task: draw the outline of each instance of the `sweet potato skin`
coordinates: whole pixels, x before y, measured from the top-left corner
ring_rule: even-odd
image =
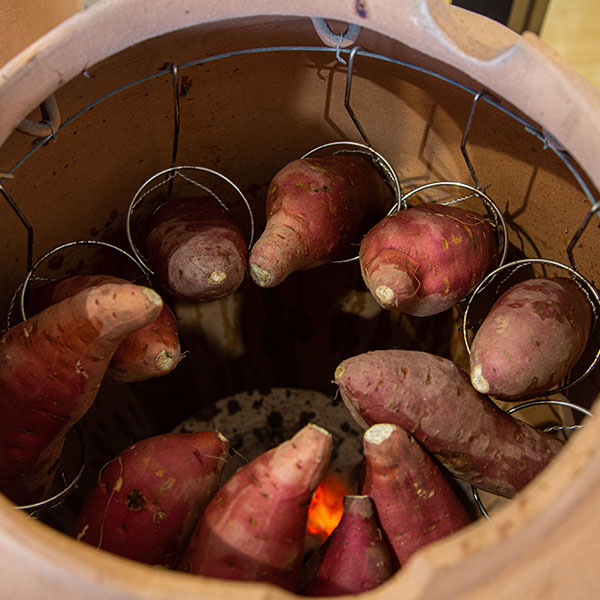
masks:
[[[470,520],[466,511],[444,474],[415,439],[398,426],[391,424],[376,424],[369,428],[363,436],[364,463],[362,477],[361,492],[373,498],[382,528],[394,551],[398,565],[404,565],[415,552],[426,545],[451,534],[469,524]]]
[[[208,431],[195,433],[174,433],[151,437],[136,443],[122,452],[105,467],[99,475],[97,484],[91,491],[78,517],[73,534],[78,540],[119,555],[152,565],[174,567],[183,552],[199,516],[217,490],[221,474],[227,459],[229,443],[219,432]]]
[[[309,424],[296,433],[291,439],[268,451],[241,468],[222,486],[200,517],[179,568],[192,573],[227,579],[270,582],[290,590],[297,589],[303,559],[308,507],[312,494],[326,471],[332,449],[331,435],[322,428]]]
[[[384,218],[367,233],[361,243],[359,255],[362,275],[366,285],[377,302],[384,308],[418,316],[430,316],[447,310],[465,297],[497,262],[498,250],[496,238],[493,229],[484,217],[474,212],[450,205],[428,204],[400,210]]]
[[[47,494],[54,476],[52,467],[60,456],[67,432],[87,411],[93,402],[113,354],[124,337],[147,324],[157,317],[163,306],[160,296],[151,289],[131,284],[108,284],[86,290],[55,304],[8,330],[0,339],[0,405],[3,417],[0,421],[0,490],[19,505],[42,500]]]
[[[487,397],[477,392],[470,383],[469,375],[450,360],[424,352],[394,349],[372,351],[352,357],[339,364],[335,372],[335,381],[347,406],[359,424],[366,428],[377,423],[389,423],[397,425],[411,434],[442,464],[455,476],[484,490],[506,497],[512,497],[539,473],[563,447],[563,443],[552,435],[538,430],[502,411]]]
[[[251,250],[249,261],[250,276],[260,287],[272,287],[277,285],[293,272],[314,268],[335,259],[345,258],[345,254],[353,254],[349,249],[350,243],[356,240],[362,223],[374,213],[379,217],[392,207],[394,201],[391,189],[368,159],[355,155],[342,155],[310,157],[293,161],[285,166],[274,176],[267,191],[266,228]]]
[[[147,258],[161,286],[176,297],[199,301],[217,300],[234,292],[245,279],[248,248],[242,231],[230,214],[215,198],[183,198],[171,200],[160,206],[152,217],[151,230],[146,241]]]
[[[470,371],[472,385],[480,392],[507,400],[518,400],[546,392],[559,384],[580,358],[588,341],[592,318],[592,311],[585,294],[573,280],[558,277],[526,280],[511,287],[496,301],[473,338],[470,356]]]
[[[175,316],[167,304],[163,304],[163,309],[157,318],[146,326],[125,337],[111,359],[105,380],[114,384],[135,382],[165,375],[173,371],[180,361],[181,353],[177,322]],[[124,279],[107,275],[84,275],[61,279],[46,284],[36,290],[29,305],[29,311],[35,313],[84,289],[105,283],[130,283]]]
[[[300,592],[307,596],[334,596],[346,594],[355,594],[367,591],[376,587],[388,579],[394,572],[391,554],[378,522],[372,499],[366,495],[344,496],[344,512],[341,521],[325,543],[323,555],[316,574]]]

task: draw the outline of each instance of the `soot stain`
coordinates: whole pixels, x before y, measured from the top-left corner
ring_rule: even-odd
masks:
[[[228,412],[230,416],[235,414],[241,410],[241,408],[240,403],[236,400],[231,400],[229,401],[227,406]]]

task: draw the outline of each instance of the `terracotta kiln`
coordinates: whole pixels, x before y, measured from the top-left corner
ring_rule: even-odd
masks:
[[[596,212],[600,170],[596,155],[600,136],[600,94],[531,34],[520,36],[491,21],[435,0],[332,0],[327,3],[280,0],[263,3],[106,0],[73,17],[21,53],[0,71],[0,160],[3,224],[2,314],[13,314],[19,287],[33,263],[55,247],[76,240],[96,240],[129,249],[126,231],[128,207],[142,184],[172,165],[197,165],[228,176],[248,200],[257,231],[263,226],[264,191],[273,174],[284,164],[322,144],[334,141],[368,142],[393,166],[404,193],[429,182],[454,181],[485,190],[499,207],[506,225],[510,258],[546,259],[569,265],[594,285],[600,275],[596,257],[600,242]],[[228,300],[201,306],[181,302],[176,307],[187,357],[173,374],[152,382],[104,389],[82,426],[88,457],[79,490],[88,488],[100,466],[134,440],[171,429],[201,410],[208,420],[223,406],[233,414],[241,397],[269,398],[271,389],[313,390],[315,397],[333,398],[332,374],[340,359],[373,348],[394,347],[421,349],[465,360],[459,312],[428,319],[391,317],[369,302],[354,261],[296,274],[278,288],[264,291],[248,281]],[[510,503],[452,537],[421,550],[392,580],[364,597],[417,599],[454,598],[588,598],[594,596],[600,522],[596,506],[600,498],[600,424],[589,417],[553,464]],[[158,599],[283,598],[291,594],[266,585],[225,582],[151,568],[78,544],[59,530],[70,518],[68,513],[35,521],[0,497],[0,575],[12,598]],[[566,393],[570,401],[592,411],[600,382],[596,370]],[[46,275],[86,268],[84,253],[45,260]],[[15,130],[23,118],[45,122],[37,139]],[[54,94],[61,120],[40,113],[37,107]],[[330,419],[331,406],[321,414],[316,403],[298,421]],[[282,407],[265,415],[283,421],[287,400],[298,396],[279,392]],[[65,463],[79,460],[76,439]]]

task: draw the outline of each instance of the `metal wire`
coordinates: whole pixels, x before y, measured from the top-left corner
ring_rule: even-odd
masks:
[[[440,204],[455,204],[475,196],[479,197],[482,201],[489,215],[493,222],[498,240],[499,255],[497,263],[497,268],[503,264],[506,258],[508,247],[508,235],[506,223],[501,211],[493,200],[483,190],[458,181],[438,181],[424,184],[412,190],[404,195],[404,203],[411,197],[429,189],[448,186],[461,188],[471,191],[470,195],[448,201],[440,202]]]
[[[469,337],[472,327],[469,323],[469,315],[474,301],[479,297],[483,290],[489,286],[495,278],[504,272],[511,271],[503,281],[504,284],[518,269],[532,265],[541,265],[566,270],[584,292],[591,307],[595,323],[600,310],[600,297],[597,291],[588,280],[571,267],[556,261],[545,259],[522,259],[504,264],[487,275],[474,290],[468,300],[463,316],[463,339],[469,356],[471,352]],[[580,382],[590,374],[600,360],[600,349],[599,347],[592,361],[582,374],[575,379],[567,382],[544,393],[538,393],[537,396],[548,396],[562,392]]]
[[[323,53],[332,52],[339,56],[348,53],[350,72],[349,82],[352,81],[353,62],[357,54],[363,57],[389,63],[416,71],[453,85],[474,97],[471,112],[479,101],[483,101],[510,117],[523,126],[525,130],[543,143],[545,148],[553,151],[569,170],[590,202],[592,209],[583,221],[573,237],[568,247],[569,258],[573,267],[577,268],[572,256],[572,250],[590,222],[591,218],[598,210],[598,202],[581,174],[574,165],[570,156],[551,139],[546,132],[534,126],[519,115],[502,105],[485,91],[475,90],[447,76],[418,65],[355,47],[350,50],[345,49],[317,46],[275,46],[237,50],[200,58],[176,66],[177,73],[188,68],[234,57],[256,55],[266,53],[308,52]],[[36,145],[19,160],[7,172],[0,175],[0,186],[8,179],[34,154],[48,141],[54,138],[63,130],[87,112],[109,98],[156,78],[168,75],[174,77],[173,65],[168,65],[155,72],[115,89],[87,105],[62,123],[51,134],[40,140],[40,144]],[[33,231],[28,232],[28,268],[32,264],[33,242]],[[20,220],[27,229],[28,225],[25,219]],[[4,189],[0,187],[0,191],[8,199]],[[356,116],[350,106],[349,114]],[[18,206],[12,203],[13,209],[18,210]],[[467,134],[471,127],[468,121]],[[359,122],[359,132],[363,129]],[[352,83],[347,83],[348,89]]]
[[[188,169],[207,173],[214,176],[228,184],[241,198],[248,212],[250,227],[248,245],[249,249],[252,245],[254,240],[254,218],[252,209],[246,197],[236,184],[227,177],[221,173],[205,167],[194,165],[182,165],[162,170],[155,174],[144,182],[138,189],[131,202],[128,209],[126,219],[126,234],[131,249],[137,260],[148,274],[153,275],[154,273],[150,265],[145,257],[137,247],[132,234],[132,221],[134,211],[141,202],[148,194],[164,185],[176,176],[182,176],[180,171]],[[223,207],[227,209],[227,207],[217,195],[208,187],[188,177],[183,176],[185,180],[201,188],[215,198]],[[156,180],[164,176],[168,176],[163,181],[153,186],[148,192],[144,192],[145,188]]]
[[[324,150],[329,151],[338,147],[337,153],[350,152],[356,152],[368,157],[384,174],[386,180],[393,190],[397,201],[391,206],[387,214],[391,214],[403,206],[403,196],[400,182],[394,169],[390,163],[379,153],[369,146],[358,142],[346,141],[342,142],[330,142],[316,147],[305,153],[301,158],[306,158]],[[349,258],[343,259],[332,260],[331,263],[338,264],[352,262],[359,259],[359,254]]]
[[[95,240],[76,240],[78,241],[67,242],[56,247],[47,252],[38,259],[29,271],[25,279],[18,289],[17,295],[21,317],[23,321],[27,319],[26,309],[25,307],[26,297],[31,281],[36,278],[35,275],[36,270],[51,256],[68,248],[77,246],[90,245],[109,249],[119,253],[133,262],[140,270],[147,281],[148,285],[151,285],[139,261],[126,251],[119,247],[109,243]]]
[[[542,405],[562,406],[583,414],[591,418],[593,415],[590,411],[580,406],[567,401],[547,399],[541,399],[524,402],[511,407],[505,411],[508,415],[518,411],[529,408]],[[483,517],[489,520],[490,516],[481,498],[479,491],[475,486],[471,486],[472,495],[475,502]],[[559,430],[562,431],[573,431],[581,428],[580,424],[573,426],[553,426],[545,428],[543,431],[547,432]]]
[[[44,510],[57,508],[75,488],[81,477],[84,471],[87,460],[87,453],[85,439],[79,425],[75,424],[72,429],[76,433],[79,444],[80,457],[78,470],[72,478],[68,481],[60,461],[56,463],[55,468],[62,480],[63,486],[61,490],[50,497],[37,502],[25,505],[18,505],[11,507],[16,510],[21,510],[29,512],[31,517],[37,518],[37,514]]]

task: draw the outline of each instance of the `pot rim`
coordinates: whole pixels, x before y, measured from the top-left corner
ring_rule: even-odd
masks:
[[[497,24],[437,0],[370,0],[368,4],[358,2],[305,0],[299,9],[297,0],[273,0],[266,5],[237,0],[219,2],[172,0],[166,12],[163,0],[105,0],[66,20],[0,69],[0,143],[4,142],[19,122],[56,89],[100,61],[136,43],[184,28],[238,18],[261,17],[320,17],[355,23],[396,40],[465,72],[551,132],[582,167],[594,185],[600,189],[600,164],[595,157],[596,140],[600,138],[600,93],[532,34],[518,35]],[[402,591],[404,599],[434,598],[442,577],[444,589],[459,596],[490,578],[490,568],[497,574],[516,561],[525,560],[547,534],[568,523],[581,499],[600,486],[600,421],[591,419],[544,472],[488,521],[477,522],[446,539],[424,548],[387,583],[363,596],[372,599],[389,597],[390,591]],[[19,513],[8,500],[0,496],[0,572],[10,573],[11,565],[28,564],[41,572],[40,590],[63,576],[70,586],[98,598],[197,598],[200,589],[203,598],[283,598],[291,594],[264,584],[226,582],[148,567],[89,547]],[[482,46],[473,24],[495,34],[496,44]]]

